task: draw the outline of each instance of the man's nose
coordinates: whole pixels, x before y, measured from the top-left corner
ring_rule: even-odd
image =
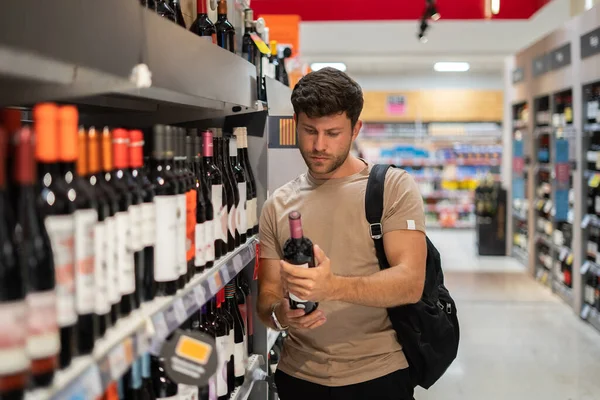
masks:
[[[326,149],[326,139],[324,134],[320,133],[318,133],[314,143],[314,150],[317,152],[324,152]]]

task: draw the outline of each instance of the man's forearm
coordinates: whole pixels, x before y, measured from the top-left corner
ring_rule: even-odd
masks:
[[[271,318],[271,314],[273,305],[281,301],[282,301],[282,297],[274,293],[267,291],[261,291],[258,297],[257,308],[257,312],[260,319],[265,325],[273,329],[278,329],[273,323]]]
[[[334,281],[334,288],[331,299],[365,306],[386,308],[415,303],[419,301],[422,294],[424,282],[420,282],[409,269],[401,266],[396,266],[376,273],[369,276],[351,277],[335,276]]]

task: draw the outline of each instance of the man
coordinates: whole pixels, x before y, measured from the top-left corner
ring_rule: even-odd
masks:
[[[362,125],[359,118],[363,105],[362,91],[359,85],[344,73],[329,67],[306,75],[294,88],[292,98],[296,121],[299,148],[309,171],[277,190],[264,204],[260,221],[260,258],[258,312],[262,321],[273,329],[289,328],[289,336],[285,343],[275,378],[281,400],[360,399],[402,400],[413,399],[413,388],[408,375],[408,364],[388,317],[386,308],[418,302],[422,294],[425,276],[426,249],[424,214],[421,195],[414,180],[402,169],[391,169],[386,176],[384,199],[383,227],[385,252],[392,268],[380,271],[364,208],[364,198],[370,167],[366,162],[349,154]],[[304,233],[314,244],[316,267],[309,269],[296,267],[281,260],[283,243],[290,237],[288,215],[293,210],[301,212]],[[288,294],[319,303],[318,309],[307,316],[303,310],[289,310]]]

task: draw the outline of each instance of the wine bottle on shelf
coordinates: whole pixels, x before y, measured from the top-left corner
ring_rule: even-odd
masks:
[[[77,170],[76,166],[78,159],[78,112],[75,106],[61,106],[59,110],[59,156],[61,161],[63,174],[67,183],[71,185],[74,190],[73,203],[76,208],[74,215],[74,262],[73,266],[75,277],[75,305],[78,316],[78,321],[76,325],[77,345],[77,353],[82,355],[91,353],[94,347],[94,343],[98,334],[97,329],[98,320],[95,311],[94,255],[95,245],[93,240],[95,226],[98,220],[97,203],[93,189],[78,171],[85,172],[83,168]]]
[[[136,268],[131,239],[131,221],[134,219],[130,215],[134,195],[130,191],[127,180],[126,171],[129,165],[128,158],[128,133],[123,129],[116,129],[112,133],[113,168],[112,181],[119,198],[119,211],[116,215],[117,258],[119,275],[119,288],[121,296],[120,309],[121,316],[127,316],[134,309],[138,306],[135,292],[137,279],[135,275],[139,268]],[[139,196],[136,195],[136,201],[139,205]]]
[[[234,136],[229,139],[229,150],[230,164],[232,169],[239,194],[236,208],[237,214],[237,219],[236,223],[237,231],[239,235],[241,243],[245,243],[247,239],[247,213],[246,204],[247,200],[246,177],[243,168],[239,162],[238,155],[237,137]]]
[[[222,226],[225,245],[224,254],[234,250],[235,248],[235,237],[229,229],[229,217],[235,206],[235,196],[233,192],[233,188],[228,171],[224,161],[224,144],[222,132],[222,129],[216,127],[215,132],[215,139],[214,137],[216,154],[215,156],[217,165],[222,174],[223,186],[223,194],[224,214],[222,218]]]
[[[179,276],[178,281],[178,288],[183,288],[187,282],[186,244],[186,195],[187,189],[185,179],[177,167],[175,157],[176,145],[175,134],[176,127],[166,126],[166,169],[171,172],[176,184],[177,191],[176,198],[176,214],[177,221],[176,244],[174,250],[175,258]]]
[[[208,16],[208,0],[197,0],[197,18],[190,27],[190,31],[203,38],[215,44],[217,43],[216,34],[216,30],[215,26]]]
[[[229,327],[227,321],[220,311],[220,304],[218,301],[218,295],[211,300],[209,313],[207,317],[209,323],[216,335],[216,342],[218,357],[218,363],[217,370],[215,374],[216,378],[216,389],[218,400],[224,400],[228,399],[227,366],[229,350],[228,346],[229,336]]]
[[[292,211],[289,215],[290,238],[284,243],[283,254],[285,261],[300,268],[315,268],[315,262],[312,242],[303,235],[301,217],[300,213],[296,211]],[[303,309],[308,315],[318,307],[318,303],[304,300],[290,293],[289,298],[290,308],[295,309]]]
[[[181,7],[181,0],[169,0],[169,5],[170,7],[173,11],[176,23],[185,29],[186,29],[185,21],[183,15]]]
[[[244,34],[242,38],[242,58],[251,63],[257,68],[257,74],[258,72],[258,67],[257,60],[261,60],[259,56],[257,58],[258,49],[255,44],[250,35],[255,32],[253,17],[253,9],[245,9],[244,12]]]
[[[170,20],[174,22],[176,22],[176,17],[175,12],[169,5],[167,0],[154,0],[156,4],[156,11],[158,15],[162,17]]]
[[[127,258],[133,262],[135,282],[134,298],[136,309],[143,302],[146,295],[144,292],[144,283],[148,280],[145,275],[147,265],[145,260],[144,229],[144,217],[143,213],[147,195],[144,188],[132,174],[136,169],[132,167],[132,163],[131,156],[137,156],[137,160],[133,161],[138,166],[142,161],[140,155],[132,153],[131,138],[131,133],[123,129],[116,129],[114,133],[117,138],[113,140],[119,142],[119,158],[123,158],[123,164],[119,166],[121,172],[117,172],[117,178],[123,173],[123,181],[131,194],[131,198],[132,202],[129,208],[129,241]],[[136,147],[140,148],[141,144],[138,142]],[[115,161],[117,153],[115,150]]]
[[[154,391],[151,372],[151,357],[149,353],[146,353],[140,357],[141,371],[142,384],[141,395],[141,400],[155,400],[156,398]]]
[[[229,236],[232,237],[234,244],[234,249],[240,246],[241,240],[238,224],[239,214],[238,206],[240,203],[240,196],[236,177],[231,163],[230,152],[230,139],[227,137],[223,137],[223,165],[227,175],[232,191],[233,196],[232,201],[232,207],[228,215],[228,222]]]
[[[110,207],[104,192],[100,189],[94,174],[99,171],[99,153],[97,145],[92,144],[85,129],[80,128],[78,136],[78,155],[76,167],[78,176],[83,178],[88,189],[93,195],[96,201],[97,220],[93,225],[93,235],[92,240],[94,261],[93,272],[93,291],[85,296],[93,296],[93,309],[96,316],[96,325],[98,337],[102,337],[110,325],[110,306],[107,295],[107,271],[105,245],[106,235],[105,229],[106,225],[106,219],[110,217]]]
[[[134,360],[130,369],[128,390],[126,394],[126,400],[144,400],[143,393],[142,371],[142,367],[141,358],[137,358],[139,359]]]
[[[215,257],[214,238],[214,218],[213,207],[211,199],[211,187],[208,183],[206,174],[204,172],[204,164],[202,156],[202,138],[198,135],[195,139],[195,152],[196,156],[194,161],[196,165],[197,177],[201,189],[199,193],[203,197],[205,218],[203,238],[204,236],[204,255],[205,269],[211,268],[214,264]]]
[[[167,170],[166,147],[166,127],[162,125],[157,125],[153,127],[151,166],[151,180],[155,186],[155,234],[156,232],[154,255],[154,278],[156,282],[156,296],[163,296],[174,295],[177,291],[177,285],[179,278],[179,269],[172,251],[176,248],[177,242],[178,222],[176,217],[178,184],[171,171]]]
[[[74,298],[73,249],[73,209],[68,196],[68,187],[59,169],[57,118],[59,110],[55,104],[37,104],[33,109],[35,140],[35,156],[38,166],[38,187],[40,188],[39,207],[43,223],[40,227],[45,233],[41,244],[44,252],[44,264],[40,264],[37,269],[30,272],[26,289],[28,331],[27,336],[27,354],[31,362],[31,383],[33,388],[48,386],[52,383],[57,363],[61,361],[64,366],[68,365],[72,356],[73,344],[73,327],[76,321]]]
[[[152,377],[154,394],[156,395],[156,399],[165,399],[174,400],[178,398],[178,385],[170,379],[166,373],[163,364],[164,360],[151,355]]]
[[[42,187],[44,197],[42,207],[46,208],[44,224],[48,233],[54,256],[57,302],[57,318],[60,329],[60,351],[59,364],[61,369],[69,366],[77,348],[76,333],[77,315],[75,305],[74,236],[75,228],[74,214],[76,210],[76,191],[72,184],[74,175],[72,162],[66,165],[70,170],[65,171],[65,166],[62,162],[63,157],[60,140],[60,132],[50,133],[50,129],[56,129],[59,124],[59,110],[57,106],[43,104],[37,106],[38,114],[34,108],[34,120],[41,131],[41,135],[52,135],[57,142],[56,161],[56,166],[51,177],[45,176],[41,180],[46,178],[57,181],[52,189],[53,193],[44,193],[46,188]],[[55,116],[50,120],[50,113]],[[39,149],[39,144],[36,148],[36,153]],[[49,129],[50,124],[55,126]],[[55,108],[51,113],[50,108]]]
[[[207,184],[210,185],[211,200],[213,212],[214,244],[214,248],[215,260],[218,260],[221,256],[226,254],[226,244],[223,232],[223,219],[226,212],[226,202],[224,201],[223,176],[221,172],[217,166],[213,157],[214,153],[214,142],[213,133],[208,130],[202,133],[203,139],[203,158],[204,166],[203,170],[206,177]]]
[[[232,317],[233,322],[234,342],[234,383],[235,387],[241,386],[244,382],[245,372],[245,363],[247,358],[245,336],[245,330],[244,323],[241,316],[236,299],[236,284],[234,279],[233,281],[227,284],[225,288],[225,293],[226,299],[225,308]]]
[[[229,397],[235,388],[235,361],[234,357],[235,351],[235,325],[233,316],[230,314],[225,305],[225,290],[224,288],[219,291],[218,298],[219,310],[227,323],[228,327],[227,347],[225,356],[227,360],[227,379],[228,395]]]
[[[206,208],[200,180],[197,178],[200,176],[197,170],[197,156],[195,153],[195,144],[197,137],[197,130],[191,129],[186,137],[186,146],[187,168],[192,177],[193,185],[193,189],[195,192],[195,214],[192,219],[191,234],[193,236],[192,245],[191,256],[195,273],[199,273],[203,272],[206,266],[205,252],[206,242],[205,234],[206,212]]]
[[[253,173],[248,156],[248,150],[247,129],[244,127],[234,128],[234,133],[238,140],[238,157],[243,168],[246,174],[247,192],[247,236],[249,237],[258,233],[258,222],[257,199],[257,188]]]
[[[39,240],[42,234],[38,232],[42,227],[37,214],[35,186],[35,169],[33,153],[33,134],[27,126],[16,133],[16,156],[11,157],[16,165],[11,170],[14,177],[11,185],[12,193],[19,193],[15,197],[18,213],[18,226],[14,227],[13,208],[9,201],[7,189],[6,162],[0,162],[0,242],[2,246],[0,254],[0,319],[3,325],[0,334],[0,358],[2,362],[0,373],[0,399],[22,399],[24,394],[30,369],[30,363],[27,352],[27,330],[28,326],[25,281],[25,271],[29,266],[28,262],[31,258],[36,268],[41,260],[36,259],[39,253],[51,259],[50,255],[44,253],[44,248],[40,246],[41,252],[32,247],[37,234]],[[0,160],[6,161],[9,144],[9,132],[0,126]],[[54,280],[54,273],[52,269],[48,275]],[[15,235],[14,242],[11,232],[14,228]],[[56,344],[58,344],[54,323]]]
[[[204,333],[216,339],[216,333],[213,328],[213,326],[209,323],[207,315],[207,306],[203,305],[196,315],[196,317],[192,324],[192,331]],[[216,391],[216,376],[214,375],[210,377],[207,385],[198,388],[198,400],[209,400],[217,398]]]
[[[196,272],[195,263],[195,230],[197,211],[197,188],[195,184],[195,177],[189,167],[188,152],[188,146],[193,151],[193,146],[191,146],[191,137],[189,141],[185,129],[179,127],[178,134],[178,145],[180,156],[180,169],[185,178],[187,191],[185,195],[186,197],[186,257],[188,276],[188,280],[192,279]]]
[[[244,323],[245,332],[246,354],[250,354],[252,352],[253,344],[253,332],[252,315],[247,311],[252,309],[252,300],[248,283],[242,270],[236,277],[236,297],[240,314]]]
[[[5,132],[8,141],[17,133],[21,126],[21,122],[22,114],[20,110],[8,108],[0,109],[0,121]],[[3,159],[5,164],[7,180],[6,185],[7,193],[13,193],[12,180],[9,178],[13,176],[14,155],[12,151],[8,151]],[[17,207],[13,202],[15,198],[9,197],[9,205],[14,209]]]
[[[141,282],[141,301],[144,302],[150,301],[154,298],[156,290],[154,276],[154,252],[156,237],[156,229],[155,225],[156,213],[154,200],[155,194],[154,186],[150,180],[144,167],[143,152],[144,136],[141,130],[133,130],[129,132],[129,153],[130,175],[135,182],[142,190],[144,194],[143,201],[141,205],[141,244],[143,248],[143,255],[144,265]]]
[[[121,293],[119,285],[120,274],[119,267],[119,249],[117,229],[117,215],[120,211],[120,196],[116,189],[113,185],[114,181],[112,176],[113,166],[112,140],[111,133],[108,127],[104,127],[100,139],[101,166],[102,170],[98,175],[98,179],[110,200],[111,208],[111,218],[106,221],[106,251],[108,262],[107,261],[108,298],[111,305],[111,322],[114,325],[120,316]]]
[[[234,53],[235,53],[235,29],[228,19],[227,0],[218,0],[218,18],[215,24],[217,40],[217,44],[221,47]]]

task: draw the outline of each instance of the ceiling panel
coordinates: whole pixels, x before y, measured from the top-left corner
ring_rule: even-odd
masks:
[[[393,20],[417,20],[422,16],[425,5],[425,0],[380,0],[372,2],[361,0],[252,0],[252,6],[257,16],[264,14],[300,14],[302,21],[338,21]],[[451,20],[470,20],[485,19],[485,0],[437,0],[437,7],[442,19]],[[513,20],[528,19],[551,0],[500,0],[500,13],[493,19]],[[365,7],[369,4],[376,5],[371,7]]]

